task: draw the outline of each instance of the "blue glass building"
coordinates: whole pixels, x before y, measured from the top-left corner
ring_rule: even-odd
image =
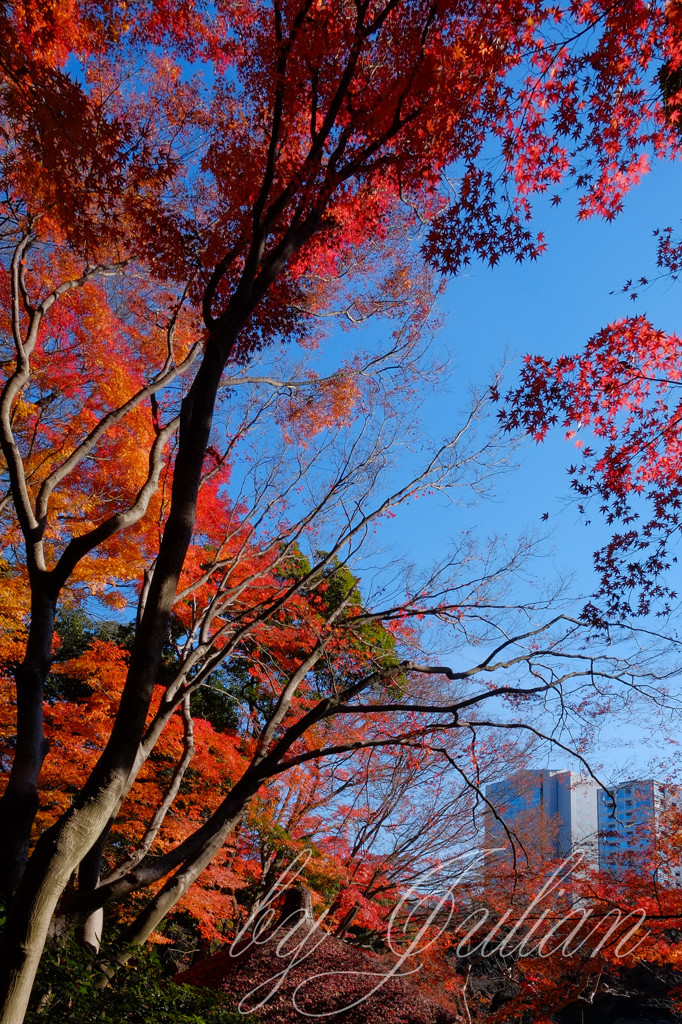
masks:
[[[533,848],[548,860],[563,859],[579,849],[583,851],[587,862],[596,867],[598,860],[597,832],[598,828],[597,797],[600,787],[595,781],[567,770],[540,769],[520,771],[499,782],[486,786],[486,797],[509,830],[517,835],[521,842],[526,838],[533,844]],[[486,813],[486,848],[504,846],[508,848],[502,855],[506,860],[510,858],[510,841],[501,823],[489,809]]]

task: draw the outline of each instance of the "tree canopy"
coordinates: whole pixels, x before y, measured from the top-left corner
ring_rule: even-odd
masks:
[[[425,446],[422,464],[401,483],[389,486],[392,453],[413,434],[408,408],[439,368],[427,359],[442,280],[474,259],[537,259],[545,241],[531,226],[534,196],[573,186],[581,216],[614,217],[652,159],[678,153],[679,3],[405,0],[141,3],[17,2],[0,6],[0,276],[2,508],[2,653],[17,729],[2,751],[9,770],[0,806],[0,884],[11,907],[5,932],[3,1024],[21,1024],[48,931],[66,919],[96,931],[103,906],[144,891],[149,896],[123,934],[132,942],[144,942],[225,846],[272,780],[307,765],[369,750],[412,751],[445,764],[481,796],[463,738],[479,729],[536,730],[532,713],[519,723],[518,704],[557,700],[556,715],[580,717],[597,678],[631,690],[637,668],[581,648],[581,623],[549,613],[530,624],[526,608],[496,618],[505,585],[522,561],[524,545],[504,556],[477,549],[471,537],[433,569],[366,595],[348,563],[382,519],[421,492],[482,484],[505,458],[504,439],[477,430],[489,400],[480,396],[449,438]],[[238,739],[191,721],[192,698],[229,668],[240,707],[230,725]],[[94,605],[116,609],[126,626],[59,660],[65,614]],[[173,835],[167,815],[197,751],[205,764],[206,815],[189,813]],[[431,663],[422,628],[430,620],[449,630],[467,654],[464,668]],[[145,783],[162,821],[142,835],[132,827],[136,785]],[[361,353],[327,325],[349,329],[375,319],[381,341]],[[141,845],[115,865],[103,861],[121,819]],[[81,758],[78,780],[58,777],[58,737]],[[477,709],[506,698],[513,714],[502,720]],[[315,373],[307,356],[324,345],[332,368]],[[148,851],[163,824],[166,848],[156,857]],[[167,779],[165,758],[179,758]]]

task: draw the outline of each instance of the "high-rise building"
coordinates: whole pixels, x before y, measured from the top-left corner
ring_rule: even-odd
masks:
[[[661,816],[668,809],[677,808],[682,796],[681,787],[652,780],[634,779],[598,792],[599,851],[599,867],[617,876],[630,870],[651,871],[662,884],[682,885],[682,869],[680,865],[669,864],[657,857],[657,842],[661,829]]]
[[[597,794],[600,788],[596,782],[568,770],[540,769],[519,771],[499,782],[489,784],[486,789],[486,798],[512,833],[516,833],[523,843],[524,836],[532,838],[533,848],[548,860],[566,857],[579,849],[584,851],[587,862],[596,867],[598,859],[597,828]],[[509,841],[503,826],[490,809],[486,815],[486,847],[509,846]]]
[[[486,813],[485,848],[505,847],[495,857],[507,862],[511,861],[510,841],[500,818],[511,832],[527,847],[548,861],[566,857],[578,850],[584,851],[586,863],[617,876],[631,870],[652,873],[662,885],[682,886],[682,864],[669,864],[659,850],[663,814],[668,809],[682,808],[682,787],[653,780],[633,779],[603,790],[595,781],[566,770],[543,769],[520,771],[486,787],[486,797],[495,810],[497,819],[490,809]]]

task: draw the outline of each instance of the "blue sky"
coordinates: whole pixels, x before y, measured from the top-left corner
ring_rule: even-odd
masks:
[[[524,353],[539,353],[549,357],[580,351],[593,333],[619,317],[646,313],[659,328],[682,333],[682,283],[658,282],[632,302],[621,290],[626,279],[655,275],[655,228],[682,225],[682,165],[658,165],[626,199],[624,212],[613,222],[576,220],[576,198],[569,193],[558,208],[543,200],[536,205],[536,229],[544,231],[549,250],[535,263],[516,264],[509,259],[493,269],[477,263],[448,285],[442,300],[443,326],[435,342],[436,349],[450,354],[450,374],[442,388],[418,396],[424,436],[435,441],[452,435],[461,421],[461,410],[467,407],[470,385],[485,389],[507,355],[506,386],[514,386]],[[376,540],[380,551],[365,562],[366,580],[393,556],[425,566],[441,557],[465,529],[475,529],[483,541],[493,534],[513,545],[518,536],[531,531],[543,536],[542,557],[533,564],[536,575],[549,581],[567,573],[573,576],[569,591],[576,613],[596,587],[592,556],[609,535],[596,509],[588,526],[571,501],[567,468],[574,459],[574,449],[558,429],[540,446],[529,440],[517,454],[518,467],[497,479],[493,496],[468,509],[437,495],[400,509],[395,519],[382,521]],[[590,759],[606,781],[649,771],[652,758],[669,759],[668,768],[656,769],[662,775],[669,769],[682,779],[682,760],[678,766],[672,746],[659,749],[643,741],[642,730],[619,721],[605,729]],[[372,323],[355,333],[330,338],[311,359],[318,372],[330,372],[351,347],[373,346],[386,328]],[[416,456],[404,450],[395,479],[404,484],[408,462]],[[559,752],[549,760],[550,766],[578,768],[578,764]],[[524,582],[519,580],[519,596],[529,598]],[[667,630],[677,630],[677,620]]]
[[[508,260],[492,270],[479,264],[449,283],[443,304],[447,319],[436,343],[452,352],[454,370],[444,392],[430,396],[421,410],[427,435],[434,438],[452,431],[458,409],[465,404],[469,383],[485,386],[506,352],[511,361],[505,374],[509,387],[514,383],[523,355],[528,352],[550,356],[579,351],[592,333],[616,318],[645,312],[658,327],[682,333],[682,286],[659,281],[633,302],[620,291],[626,279],[655,275],[655,228],[682,222],[682,165],[658,165],[627,198],[623,214],[611,224],[601,221],[577,222],[575,203],[569,195],[557,209],[544,202],[537,207],[537,227],[545,232],[549,250],[537,263],[518,265]],[[594,590],[592,553],[608,535],[596,512],[587,526],[571,502],[567,469],[574,451],[559,429],[540,447],[529,441],[519,454],[519,468],[499,480],[493,500],[483,500],[474,510],[463,510],[437,497],[402,511],[391,525],[391,540],[397,552],[406,552],[418,563],[426,563],[441,554],[448,541],[466,526],[477,526],[482,533],[506,535],[510,539],[529,529],[545,531],[547,560],[540,570],[549,576],[557,569],[573,573],[572,589],[577,598]],[[594,754],[596,762],[604,763],[604,778],[647,769],[653,757],[675,758],[674,749],[654,750],[642,743],[639,730],[619,725],[603,735],[604,746]],[[540,521],[544,512],[550,513],[546,525]],[[675,631],[678,624],[675,619],[668,625]]]
[[[464,404],[468,382],[484,386],[506,351],[510,360],[505,377],[510,386],[514,383],[524,354],[528,352],[550,356],[579,351],[591,334],[618,317],[645,312],[661,329],[682,332],[682,286],[659,281],[633,302],[619,290],[628,278],[653,275],[655,268],[654,228],[682,222],[682,165],[658,165],[627,198],[624,213],[613,223],[594,220],[578,223],[570,194],[557,209],[544,202],[538,209],[537,225],[545,231],[549,251],[535,263],[519,265],[507,260],[492,270],[476,263],[467,273],[449,283],[444,301],[446,320],[437,342],[452,353],[454,365],[448,393],[433,396],[422,411],[428,432],[434,437],[452,430],[454,412]],[[482,528],[514,534],[530,526],[538,528],[546,511],[558,562],[571,567],[576,573],[576,589],[586,594],[594,587],[590,555],[605,535],[596,514],[587,528],[574,507],[565,508],[569,490],[566,468],[573,459],[572,445],[564,442],[562,432],[557,430],[542,446],[529,442],[520,454],[520,469],[500,481],[494,502],[481,502],[473,518]],[[437,554],[443,536],[457,531],[462,514],[441,502],[439,511],[432,509],[432,529],[415,531],[412,519],[423,514],[417,507],[394,526],[398,547],[407,537],[415,558],[427,560]]]

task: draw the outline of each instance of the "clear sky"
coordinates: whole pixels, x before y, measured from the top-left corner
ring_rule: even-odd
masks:
[[[644,312],[661,328],[682,333],[682,286],[661,282],[644,291],[634,303],[619,290],[627,279],[653,275],[655,268],[654,228],[682,224],[682,165],[658,165],[627,198],[624,213],[611,224],[601,221],[577,222],[570,194],[557,209],[541,204],[536,224],[545,231],[549,251],[535,263],[518,265],[508,259],[492,270],[478,263],[448,285],[444,303],[446,320],[438,341],[452,353],[454,364],[449,393],[433,396],[422,411],[431,436],[447,433],[454,423],[453,415],[464,402],[468,382],[485,385],[506,351],[510,359],[505,381],[513,385],[525,352],[550,356],[579,351],[592,333],[616,318]],[[495,503],[484,503],[476,510],[475,521],[494,531],[521,532],[528,524],[540,528],[543,513],[548,512],[557,558],[576,570],[578,588],[585,593],[592,589],[591,553],[604,535],[595,514],[592,526],[586,527],[574,508],[564,509],[569,490],[566,468],[575,456],[571,444],[565,443],[559,430],[543,446],[530,442],[521,454],[521,469],[500,482]],[[435,554],[444,534],[457,531],[460,514],[443,503],[431,530],[414,530],[408,515],[395,524],[396,531],[406,530],[415,557],[426,558]],[[412,515],[419,517],[422,512],[415,506]]]
[[[505,259],[494,269],[475,263],[448,285],[442,300],[443,325],[435,342],[436,350],[450,355],[450,372],[442,388],[418,395],[424,437],[434,441],[454,435],[467,404],[471,384],[486,390],[506,356],[505,386],[515,385],[524,353],[538,353],[549,357],[580,352],[590,335],[620,317],[646,313],[657,327],[682,334],[682,286],[662,281],[642,292],[634,303],[621,291],[626,280],[656,276],[654,229],[670,225],[682,229],[682,164],[656,166],[626,198],[624,212],[613,222],[577,220],[575,195],[567,194],[558,208],[543,200],[536,204],[535,228],[545,233],[548,250],[537,262],[520,264]],[[543,557],[532,566],[537,576],[550,581],[558,576],[573,575],[569,591],[575,602],[571,610],[577,613],[596,586],[592,557],[609,535],[595,508],[588,526],[570,498],[568,468],[576,453],[559,428],[540,446],[528,439],[517,455],[518,467],[498,479],[493,496],[467,509],[438,494],[400,509],[395,519],[382,521],[376,540],[381,553],[367,561],[366,593],[370,575],[393,556],[406,558],[423,567],[443,556],[456,538],[466,529],[475,529],[483,541],[488,536],[505,537],[510,546],[525,532],[541,534]],[[606,781],[650,770],[653,759],[668,760],[668,769],[682,779],[682,757],[678,763],[674,747],[656,749],[642,742],[641,731],[620,721],[604,732],[590,759]],[[371,323],[357,331],[330,338],[310,359],[319,373],[331,372],[351,348],[372,347],[387,327]],[[394,479],[404,485],[409,460],[419,458],[403,449]],[[549,759],[552,767],[579,767],[560,752]],[[667,626],[667,633],[682,632],[678,614]],[[529,594],[520,580],[519,591],[526,600]]]
[[[626,279],[655,275],[655,228],[682,224],[682,166],[658,165],[627,198],[624,213],[611,224],[601,221],[577,222],[575,201],[569,195],[557,209],[544,202],[538,208],[537,227],[545,232],[549,251],[535,264],[517,265],[508,260],[492,270],[478,263],[449,285],[443,303],[447,318],[436,344],[447,348],[453,355],[453,372],[445,392],[431,396],[421,409],[428,435],[435,438],[451,431],[470,382],[484,386],[491,378],[491,368],[499,365],[506,351],[511,360],[505,375],[510,387],[515,381],[523,354],[530,352],[550,356],[579,351],[592,333],[616,318],[644,312],[662,329],[682,333],[682,286],[662,281],[642,293],[635,303],[620,291]],[[607,535],[595,509],[592,525],[586,526],[574,506],[565,502],[570,493],[567,471],[574,451],[558,429],[543,446],[529,442],[520,453],[520,468],[499,481],[494,501],[483,501],[475,510],[465,511],[438,498],[416,503],[392,522],[390,529],[395,549],[408,552],[416,562],[427,562],[439,555],[450,537],[457,535],[466,525],[477,525],[483,533],[506,534],[510,539],[529,528],[546,531],[548,557],[545,571],[551,575],[552,566],[573,572],[575,596],[589,594],[595,585],[591,555]],[[657,752],[640,744],[636,730],[619,727],[617,734],[603,737],[605,745],[596,758],[604,763],[605,777],[633,769],[632,759],[643,771]],[[540,519],[546,511],[550,517],[544,526]],[[665,757],[675,753],[670,749],[659,752]]]

